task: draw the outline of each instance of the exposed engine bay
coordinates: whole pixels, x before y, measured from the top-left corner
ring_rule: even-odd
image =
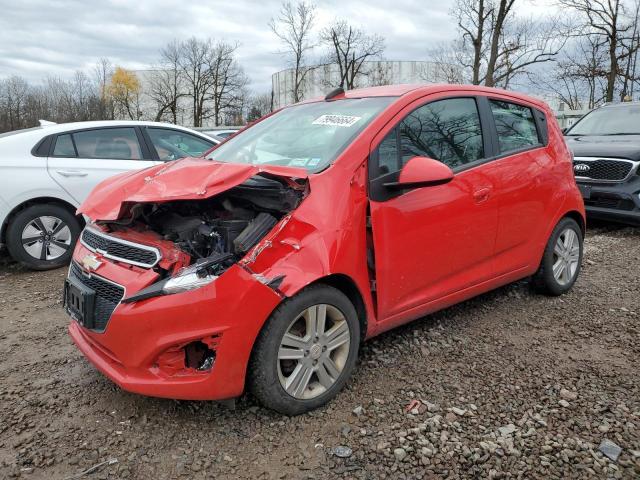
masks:
[[[165,240],[169,240],[190,257],[190,264],[205,265],[210,274],[218,275],[240,259],[268,233],[284,215],[297,207],[306,194],[307,184],[264,174],[252,177],[243,183],[216,196],[200,200],[184,200],[161,203],[140,203],[132,205],[126,217],[113,221],[98,222],[112,231],[121,231],[129,229],[152,231]]]

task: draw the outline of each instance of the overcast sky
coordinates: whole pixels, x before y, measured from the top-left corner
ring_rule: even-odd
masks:
[[[35,83],[49,75],[69,77],[78,69],[90,70],[100,57],[107,57],[115,64],[134,69],[144,69],[157,60],[159,49],[174,38],[181,40],[193,36],[240,43],[238,59],[250,78],[252,89],[267,91],[270,87],[271,74],[287,67],[286,59],[277,53],[282,48],[266,24],[280,7],[280,0],[193,1],[189,0],[0,0],[0,77],[20,75]],[[318,9],[317,29],[329,22],[339,13],[340,17],[385,37],[387,45],[384,57],[390,60],[424,60],[430,45],[452,38],[453,25],[448,15],[451,1],[400,0],[334,1],[317,1]]]

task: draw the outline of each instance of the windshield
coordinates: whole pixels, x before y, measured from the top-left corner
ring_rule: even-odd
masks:
[[[584,135],[640,135],[640,105],[628,105],[624,106],[607,107],[595,110],[591,112],[581,119],[567,134],[571,136]]]
[[[310,173],[318,172],[329,166],[377,114],[395,99],[387,97],[371,97],[359,99],[349,99],[302,104],[286,108],[225,142],[209,154],[207,158],[218,161],[233,163],[246,163],[256,165],[273,165],[306,168]]]

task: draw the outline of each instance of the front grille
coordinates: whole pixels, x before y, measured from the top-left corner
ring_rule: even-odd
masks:
[[[72,277],[95,292],[93,319],[93,325],[83,325],[87,328],[98,331],[104,331],[111,316],[116,307],[122,299],[125,292],[124,288],[93,274],[86,274],[76,262],[72,261],[68,276]]]
[[[159,261],[160,257],[158,250],[152,247],[137,244],[120,239],[86,228],[82,233],[81,242],[88,248],[93,251],[97,251],[108,258],[144,267],[152,267]]]
[[[620,159],[598,159],[575,157],[573,163],[575,176],[579,178],[595,181],[616,182],[625,180],[628,177],[635,165],[633,161]]]

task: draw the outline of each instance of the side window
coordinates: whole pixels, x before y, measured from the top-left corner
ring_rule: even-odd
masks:
[[[78,157],[83,158],[109,159],[126,160],[138,160],[142,159],[142,154],[136,133],[134,128],[107,128],[77,132],[72,135],[77,149]]]
[[[490,104],[492,112],[496,125],[500,152],[507,152],[541,144],[532,110],[528,107],[523,106],[499,100],[490,100]]]
[[[198,137],[181,131],[162,128],[146,128],[149,136],[158,154],[160,160],[166,161],[173,160],[189,156],[200,156],[215,145],[214,143],[205,140]]]
[[[391,131],[383,140],[378,147],[378,162],[379,174],[382,175],[398,171],[400,169],[398,144],[397,139],[397,128]]]
[[[56,142],[53,153],[53,157],[76,157],[75,148],[70,134],[65,134],[57,136]]]
[[[398,126],[401,158],[402,166],[413,156],[426,156],[440,161],[452,168],[458,167],[480,159],[484,157],[482,130],[476,101],[472,98],[457,98],[436,101],[418,108],[409,114]]]

